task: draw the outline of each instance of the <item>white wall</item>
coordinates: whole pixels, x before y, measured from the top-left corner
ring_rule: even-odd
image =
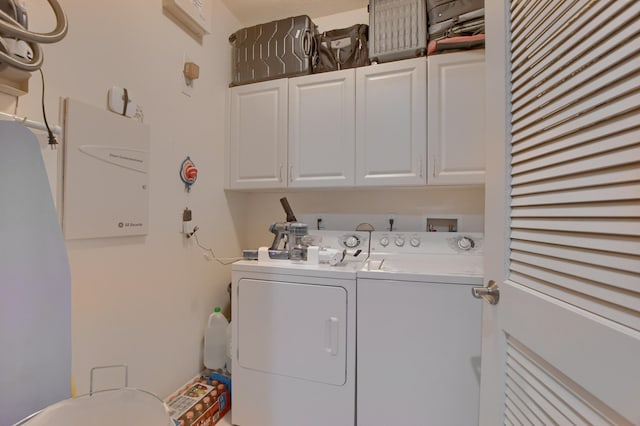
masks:
[[[369,15],[366,7],[347,12],[321,17],[313,17],[312,20],[317,26],[319,32],[329,31],[335,29],[346,28],[355,24],[369,24]]]
[[[182,209],[188,205],[193,211],[194,221],[200,228],[200,241],[221,256],[238,255],[243,221],[243,194],[225,194],[223,190],[225,112],[230,63],[228,36],[240,26],[219,0],[212,0],[212,33],[199,43],[163,13],[161,1],[119,0],[96,2],[65,0],[62,4],[69,18],[69,34],[62,42],[45,47],[46,106],[50,122],[58,122],[59,97],[70,97],[98,107],[106,107],[107,91],[113,84],[125,87],[134,93],[144,110],[145,122],[151,127],[150,229],[147,237],[67,241],[72,277],[72,302],[73,372],[79,393],[87,392],[90,368],[97,365],[124,363],[129,366],[130,384],[165,396],[198,372],[201,365],[201,344],[206,318],[215,305],[224,306],[228,300],[226,287],[230,279],[230,267],[206,261],[197,247],[180,234]],[[41,87],[39,74],[34,73],[30,83],[30,93],[20,98],[17,113],[42,122],[40,106]],[[201,66],[193,97],[187,98],[179,92],[184,53]],[[189,154],[200,170],[198,181],[188,196],[178,176],[179,164]],[[44,2],[29,2],[31,29],[43,31],[52,28],[51,15]],[[4,111],[13,112],[13,101],[4,96],[1,105]],[[87,202],[100,203],[100,193],[96,198]],[[101,381],[111,383],[118,375]]]
[[[315,214],[362,215],[363,219],[369,220],[371,215],[380,215],[384,218],[389,213],[393,213],[398,217],[427,215],[431,217],[442,218],[458,216],[463,219],[464,231],[483,232],[484,192],[482,188],[446,188],[440,188],[342,190],[332,191],[317,190],[309,191],[252,193],[248,195],[247,206],[247,237],[244,248],[256,248],[260,246],[270,246],[274,236],[268,230],[270,222],[285,221],[285,214],[279,201],[281,197],[286,196],[299,221],[302,216]],[[403,224],[396,220],[396,229],[403,230]],[[308,227],[312,228],[317,224],[310,222]],[[386,229],[378,225],[376,229],[381,230]],[[404,229],[413,231],[418,229]]]

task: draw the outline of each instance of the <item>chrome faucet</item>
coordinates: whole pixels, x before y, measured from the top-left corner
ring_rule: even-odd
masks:
[[[368,249],[367,256],[365,260],[365,261],[369,259],[371,250],[371,233],[375,230],[373,226],[371,224],[367,223],[361,223],[356,227],[356,231],[361,232],[367,232],[369,233],[368,244]]]

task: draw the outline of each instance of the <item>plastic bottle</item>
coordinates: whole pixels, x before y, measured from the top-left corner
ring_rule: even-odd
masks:
[[[232,371],[232,327],[231,323],[230,321],[226,330],[226,369],[230,374]]]
[[[226,332],[228,325],[228,321],[221,312],[220,308],[216,307],[211,315],[210,315],[205,333],[204,356],[204,364],[206,368],[213,370],[224,368],[225,364],[226,346]]]

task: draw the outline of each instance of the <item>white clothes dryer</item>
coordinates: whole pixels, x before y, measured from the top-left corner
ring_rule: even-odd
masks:
[[[232,268],[232,369],[233,373],[232,424],[240,426],[323,426],[330,425],[355,426],[356,347],[356,272],[361,266],[365,255],[339,266],[326,264],[310,265],[306,263],[283,260],[235,262]],[[358,241],[366,242],[367,234],[358,236]],[[329,246],[336,248],[336,242],[329,242]]]

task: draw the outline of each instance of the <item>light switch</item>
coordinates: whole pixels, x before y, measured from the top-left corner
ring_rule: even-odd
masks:
[[[183,73],[185,77],[186,78],[190,80],[194,80],[199,78],[199,67],[196,63],[192,62],[185,62],[184,64]]]

